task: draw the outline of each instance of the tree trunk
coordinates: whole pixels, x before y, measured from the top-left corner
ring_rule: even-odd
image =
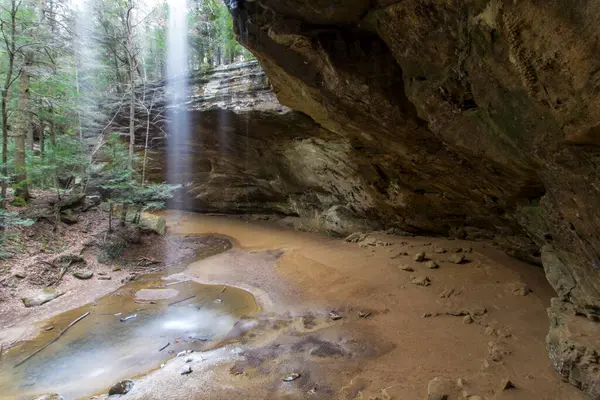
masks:
[[[15,191],[15,195],[27,201],[29,198],[29,194],[27,182],[26,166],[25,147],[30,125],[28,120],[30,75],[30,68],[33,62],[33,52],[28,52],[25,56],[25,63],[22,69],[19,81],[19,119],[15,137],[15,163],[17,186]]]
[[[45,128],[45,124],[43,120],[40,123],[39,141],[40,145],[40,154],[42,159],[44,158],[45,150],[45,136],[44,132]]]
[[[124,203],[125,204],[122,204],[121,216],[119,225],[121,226],[125,226],[126,222],[127,215],[128,209],[128,204]]]
[[[112,224],[113,208],[113,204],[111,201],[109,204],[109,225],[108,232],[112,232]]]
[[[55,145],[56,137],[55,132],[54,113],[53,108],[51,105],[50,110],[51,118],[49,122],[50,134],[50,142],[53,147]]]
[[[8,183],[8,170],[7,166],[8,160],[8,96],[9,90],[12,84],[12,79],[14,71],[14,62],[16,46],[15,40],[16,28],[16,21],[17,5],[16,0],[11,0],[11,24],[8,38],[5,40],[6,46],[6,50],[8,54],[8,62],[4,86],[2,91],[1,100],[2,124],[2,176],[0,200],[0,207],[4,208],[6,203],[6,199]]]

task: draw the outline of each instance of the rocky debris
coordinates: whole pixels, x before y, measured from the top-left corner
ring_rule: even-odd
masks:
[[[511,285],[511,289],[512,293],[518,296],[525,296],[531,292],[531,289],[525,283],[519,282]]]
[[[402,271],[412,272],[415,270],[410,266],[404,264],[400,264],[402,265],[399,265],[399,269],[404,270]]]
[[[434,260],[430,260],[425,263],[425,266],[429,269],[438,269],[439,267],[439,266]]]
[[[329,318],[334,321],[342,319],[342,317],[338,312],[334,311],[330,311],[329,314]]]
[[[475,307],[477,308],[473,308],[468,311],[469,315],[474,316],[482,316],[486,314],[487,313],[487,309],[482,307]]]
[[[288,374],[281,379],[286,382],[290,382],[295,380],[301,377],[301,374],[297,373],[290,373]]]
[[[73,213],[74,212],[70,209],[66,209],[60,213],[60,220],[64,223],[70,225],[76,224],[79,220],[77,215]]]
[[[134,385],[133,381],[129,380],[123,380],[113,385],[109,390],[109,395],[124,395],[131,391]]]
[[[504,356],[509,355],[510,351],[507,350],[504,345],[498,343],[491,340],[488,344],[488,348],[486,358],[490,361],[497,362],[501,362],[504,358]]]
[[[45,288],[34,296],[23,298],[22,299],[24,306],[28,308],[32,307],[39,306],[48,302],[55,299],[63,294],[58,289],[52,288]]]
[[[176,357],[183,357],[192,353],[193,353],[193,350],[185,350],[183,351],[182,351],[178,353],[177,353]]]
[[[471,315],[468,315],[464,316],[462,321],[464,325],[465,324],[469,324],[473,323],[473,317],[472,319]]]
[[[389,235],[392,235],[406,237],[412,237],[416,236],[412,233],[398,228],[391,228],[385,231],[385,233]]]
[[[431,280],[426,276],[418,276],[416,277],[411,277],[411,283],[415,285],[420,286],[426,287],[431,285]]]
[[[17,272],[13,275],[18,279],[24,279],[28,276],[23,272]]]
[[[354,232],[346,237],[344,240],[347,242],[352,243],[357,243],[363,241],[368,235],[364,233],[360,232]]]
[[[510,379],[506,378],[504,378],[501,383],[500,388],[501,391],[505,391],[507,390],[516,388],[516,387]]]
[[[61,395],[54,393],[55,394],[50,393],[46,393],[32,399],[33,400],[64,400],[64,399]]]
[[[455,264],[461,264],[465,262],[466,260],[464,255],[459,253],[455,253],[457,254],[454,254],[449,257],[449,261]]]
[[[230,369],[230,374],[235,376],[243,374],[245,371],[244,367],[240,366],[242,365],[234,364]]]
[[[102,198],[98,195],[89,195],[85,197],[84,202],[82,209],[83,212],[86,212],[90,210],[95,207],[99,206],[102,202]]]
[[[423,262],[426,260],[426,256],[425,252],[417,252],[413,258],[414,261],[419,262]]]
[[[435,247],[433,250],[433,252],[439,254],[443,254],[447,252],[447,249],[438,247]]]
[[[449,298],[457,295],[461,292],[454,289],[445,289],[440,293],[439,297],[442,298]]]
[[[564,379],[584,392],[591,399],[600,399],[600,359],[597,341],[600,336],[600,324],[595,321],[596,316],[591,314],[592,310],[577,309],[575,305],[557,298],[553,298],[548,313],[551,327],[546,339],[547,347],[552,365]]]
[[[104,276],[100,276],[96,279],[101,280],[111,280],[112,278],[111,276],[103,275]]]
[[[396,259],[403,256],[407,256],[410,254],[407,252],[400,252],[390,258],[392,259]]]
[[[368,311],[359,311],[358,313],[358,317],[364,319],[365,319],[372,315],[372,313]]]
[[[455,386],[455,382],[448,379],[444,379],[439,377],[436,377],[428,382],[427,391],[427,400],[448,400],[451,394],[456,390]]]
[[[92,278],[93,276],[93,272],[90,270],[82,270],[78,271],[74,271],[72,275],[76,278],[82,280],[87,280]]]
[[[181,367],[180,372],[181,375],[187,375],[192,373],[193,372],[192,368],[190,364],[187,363]]]

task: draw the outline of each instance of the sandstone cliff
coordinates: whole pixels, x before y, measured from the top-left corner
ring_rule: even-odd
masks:
[[[547,339],[550,358],[561,375],[596,399],[600,399],[600,323],[600,178],[600,31],[597,24],[600,3],[590,0],[564,1],[440,0],[227,0],[241,42],[255,54],[269,77],[280,102],[313,118],[323,129],[316,137],[289,142],[279,155],[286,155],[280,169],[305,184],[295,197],[310,205],[318,217],[337,209],[350,219],[434,234],[492,238],[522,258],[540,249],[545,270],[558,295],[550,310],[551,328]]]

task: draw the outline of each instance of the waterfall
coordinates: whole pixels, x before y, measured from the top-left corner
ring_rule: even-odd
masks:
[[[186,106],[188,91],[188,43],[187,10],[186,0],[168,0],[169,13],[167,45],[167,91],[168,95],[167,120],[167,183],[172,184],[183,184],[184,188],[182,196],[177,196],[175,200],[175,206],[184,209],[188,208],[185,192],[185,185],[190,179],[190,136],[189,116]]]

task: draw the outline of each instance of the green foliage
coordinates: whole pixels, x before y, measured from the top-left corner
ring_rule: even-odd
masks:
[[[6,239],[7,231],[9,228],[17,226],[29,226],[33,225],[34,221],[26,218],[22,218],[19,213],[0,208],[0,259],[6,258],[10,255],[5,249],[4,243]],[[0,197],[0,201],[2,200]]]

